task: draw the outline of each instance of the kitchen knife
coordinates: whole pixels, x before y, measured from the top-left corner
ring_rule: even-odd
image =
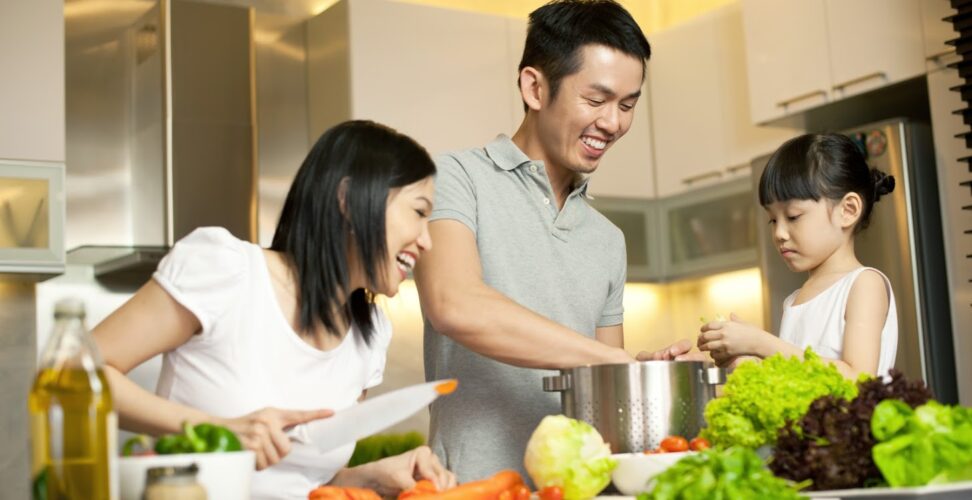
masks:
[[[294,441],[304,444],[312,444],[322,452],[328,452],[340,446],[377,433],[407,418],[428,405],[439,396],[453,393],[459,382],[454,379],[445,379],[411,386],[377,396],[343,410],[338,411],[331,417],[297,425],[288,431],[288,436]]]

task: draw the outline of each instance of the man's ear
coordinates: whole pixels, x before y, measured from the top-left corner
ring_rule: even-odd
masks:
[[[850,192],[844,196],[840,203],[840,207],[841,227],[845,229],[852,228],[860,219],[863,213],[863,201],[860,195],[855,192]]]
[[[538,70],[529,66],[525,66],[520,72],[519,83],[521,95],[524,102],[530,110],[537,111],[541,109],[544,97],[544,93],[547,89],[545,78]]]
[[[347,203],[346,199],[350,181],[350,177],[346,176],[340,180],[337,192],[339,206],[339,210],[345,220],[349,219],[348,218]]]

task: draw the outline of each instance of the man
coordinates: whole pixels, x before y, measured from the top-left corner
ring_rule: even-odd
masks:
[[[460,390],[434,403],[431,415],[431,447],[462,482],[483,478],[508,467],[523,472],[522,459],[528,438],[543,416],[560,412],[559,394],[543,392],[541,379],[552,370],[588,364],[629,363],[635,360],[623,349],[622,300],[626,265],[623,233],[587,203],[587,175],[595,171],[605,152],[629,130],[640,94],[651,46],[629,13],[612,0],[563,0],[544,5],[531,14],[518,82],[527,114],[512,138],[502,135],[484,147],[446,155],[437,159],[436,206],[430,219],[430,233],[435,244],[415,270],[425,319],[425,363],[427,379],[459,378]],[[670,359],[692,347],[686,342],[643,357]]]

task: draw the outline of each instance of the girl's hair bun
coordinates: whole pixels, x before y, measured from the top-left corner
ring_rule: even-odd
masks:
[[[875,168],[871,168],[870,170],[874,188],[874,201],[876,202],[880,200],[882,196],[886,195],[894,191],[895,185],[895,181],[894,177],[883,172]]]

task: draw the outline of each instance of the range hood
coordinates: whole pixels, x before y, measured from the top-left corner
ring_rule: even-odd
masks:
[[[65,2],[66,118],[66,188],[68,265],[91,265],[96,279],[111,284],[138,284],[146,281],[173,243],[197,227],[214,225],[225,227],[236,236],[253,242],[256,237],[255,93],[252,34],[253,12],[247,7],[176,0],[157,1],[121,0],[109,3],[98,0],[69,0]]]

